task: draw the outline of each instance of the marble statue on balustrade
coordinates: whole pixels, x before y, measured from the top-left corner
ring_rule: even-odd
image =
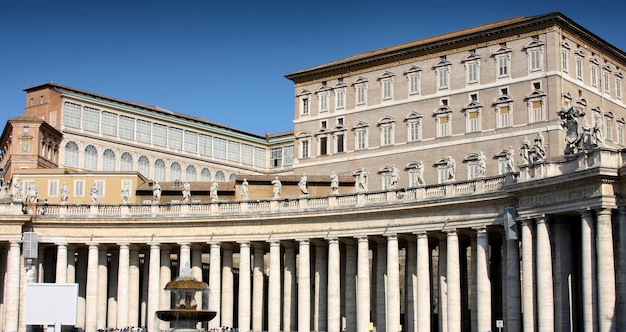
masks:
[[[244,179],[241,185],[241,199],[244,200],[248,200],[249,198],[249,182],[248,184],[247,179],[244,178]]]
[[[300,181],[298,182],[298,186],[303,196],[304,195],[308,195],[307,184],[307,178],[306,174],[303,174],[301,177]]]
[[[521,145],[520,150],[519,156],[521,157],[521,163],[522,165],[526,165],[530,163],[531,162],[530,158],[530,154],[531,144],[527,136],[525,136]]]
[[[182,202],[190,202],[191,198],[191,193],[190,186],[189,182],[185,182],[183,186],[182,194],[183,198]]]
[[[23,196],[23,191],[22,184],[20,179],[16,177],[14,180],[13,185],[13,196],[14,200],[18,200],[21,201]]]
[[[31,182],[27,190],[27,200],[26,198],[27,203],[35,203],[37,202],[38,194],[38,190],[35,184]]]
[[[561,124],[562,128],[566,131],[566,138],[565,136],[566,143],[565,154],[568,155],[576,153],[578,149],[578,145],[580,141],[579,122],[578,118],[584,117],[585,113],[583,109],[579,107],[564,107],[559,111],[557,113],[561,119]]]
[[[483,152],[484,151],[480,151],[477,157],[477,164],[478,168],[477,172],[477,176],[482,177],[484,177],[486,174],[486,157]]]
[[[155,204],[159,204],[160,202],[162,191],[159,182],[155,182],[153,189],[153,203]]]
[[[280,180],[279,181],[278,176],[276,176],[274,180],[270,181],[273,186],[273,198],[276,199],[280,198],[280,196],[282,189],[282,184]]]
[[[99,191],[96,183],[95,181],[90,189],[91,206],[92,205],[98,205],[99,201],[98,200]]]
[[[451,181],[455,180],[456,166],[456,161],[450,156],[449,156],[447,157],[446,158],[447,176],[447,180]]]
[[[358,192],[364,192],[368,190],[368,172],[363,168],[361,168],[354,172],[355,180],[355,191]]]
[[[593,132],[592,134],[595,140],[595,144],[598,146],[603,146],[604,142],[602,127],[603,127],[603,123],[601,114],[598,112],[593,112],[594,114],[594,123]]]
[[[218,195],[218,184],[217,182],[213,182],[210,187],[210,195],[211,201],[217,201],[219,200]]]
[[[390,175],[390,181],[389,188],[392,189],[396,189],[398,184],[399,178],[399,171],[395,166],[391,166],[392,169]]]
[[[331,191],[331,195],[334,195],[339,194],[338,187],[339,189],[339,184],[338,175],[333,171],[330,176],[330,183]]]
[[[579,150],[586,151],[593,149],[593,144],[592,139],[593,135],[592,132],[592,128],[589,127],[585,119],[585,123],[582,127],[582,131],[578,145],[579,149]]]
[[[529,152],[530,163],[531,162],[540,162],[545,160],[547,155],[546,150],[544,144],[544,137],[541,132],[538,132],[538,133],[534,140],[534,144],[531,148]]]
[[[69,196],[69,189],[65,182],[62,185],[60,192],[61,194],[60,200],[60,204],[65,205],[67,204]]]
[[[422,161],[419,161],[415,163],[417,185],[425,185],[424,174],[424,165]]]
[[[130,186],[127,184],[129,183],[124,183],[121,193],[122,197],[122,204],[129,204],[130,194]]]
[[[509,146],[509,147],[505,149],[506,167],[506,172],[508,173],[513,172],[515,171],[514,154],[515,152],[512,146]]]

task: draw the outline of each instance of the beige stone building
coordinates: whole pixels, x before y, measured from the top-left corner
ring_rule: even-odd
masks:
[[[155,318],[154,312],[172,306],[164,285],[189,267],[195,277],[209,283],[210,295],[196,298],[218,314],[201,328],[234,327],[241,331],[488,331],[502,327],[507,331],[618,331],[626,328],[626,235],[624,126],[626,114],[622,86],[626,54],[558,12],[506,20],[365,53],[286,75],[294,84],[294,131],[262,137],[186,115],[50,83],[26,89],[26,115],[11,119],[2,135],[3,197],[0,206],[0,262],[0,331],[25,331],[23,293],[27,283],[75,283],[79,286],[75,327],[89,332],[143,325],[150,331],[166,331],[170,325]],[[71,194],[62,203],[59,184],[84,181],[85,191],[101,180],[97,203]],[[24,151],[18,143],[29,139],[47,148]],[[38,133],[26,134],[25,127],[37,128]],[[190,183],[189,195],[184,195],[185,183]],[[33,199],[32,182],[39,190]],[[132,188],[125,198],[125,183]]]

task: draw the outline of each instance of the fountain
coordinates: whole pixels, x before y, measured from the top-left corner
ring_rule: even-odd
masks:
[[[189,270],[185,269],[180,277],[173,281],[168,282],[164,289],[169,290],[175,295],[175,300],[171,310],[161,310],[156,312],[157,317],[161,320],[171,322],[171,331],[180,332],[197,332],[196,323],[209,321],[216,316],[216,311],[208,311],[208,305],[203,300],[204,305],[199,308],[195,300],[195,296],[197,292],[204,292],[208,293],[209,288],[207,284],[201,281],[197,281],[191,274]]]

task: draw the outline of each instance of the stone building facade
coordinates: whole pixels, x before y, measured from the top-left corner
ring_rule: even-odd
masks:
[[[23,331],[23,288],[29,282],[79,284],[77,327],[88,331],[144,325],[150,331],[165,330],[170,326],[155,319],[154,311],[170,308],[170,297],[163,287],[189,266],[196,277],[207,282],[212,292],[205,299],[218,316],[203,327],[229,326],[244,331],[493,331],[502,324],[506,331],[618,331],[626,328],[626,262],[626,208],[621,200],[624,191],[624,108],[622,83],[626,54],[559,13],[507,20],[366,53],[286,75],[295,85],[294,132],[260,137],[198,119],[50,83],[27,89],[26,115],[40,118],[61,133],[57,166],[86,176],[95,172],[135,172],[134,196],[149,195],[148,182],[212,182],[229,183],[229,199],[170,204],[139,199],[129,204],[36,204],[36,209],[23,209],[29,198],[6,192],[0,207],[0,272],[3,288],[0,304],[0,331]],[[257,188],[252,199],[241,199],[242,177],[249,177]],[[25,233],[37,233],[37,251],[26,253]],[[283,179],[278,198],[267,181]],[[306,194],[298,184],[306,174],[312,188]],[[14,185],[16,172],[5,174],[5,182]],[[339,176],[339,189],[334,192],[332,175]]]

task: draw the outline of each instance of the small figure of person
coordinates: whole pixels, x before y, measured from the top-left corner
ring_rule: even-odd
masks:
[[[61,199],[60,203],[63,204],[67,204],[69,196],[69,189],[65,182],[64,182],[62,186],[60,191],[61,195]]]
[[[308,195],[307,184],[307,178],[306,174],[303,174],[298,184],[298,186],[301,191],[303,195]]]
[[[594,112],[594,119],[593,136],[595,139],[595,143],[598,147],[603,145],[603,140],[602,123],[603,125],[602,117],[599,112]]]
[[[15,180],[13,184],[13,190],[14,188],[13,195],[14,199],[22,201],[23,191],[21,182],[19,178],[15,178]]]
[[[128,184],[129,183],[124,183],[124,184],[121,191],[122,199],[122,204],[129,204],[130,192],[130,188]]]
[[[219,200],[218,195],[218,184],[217,182],[213,182],[210,188],[210,197],[212,201],[216,201]]]
[[[333,171],[330,176],[330,180],[331,184],[330,183],[331,190],[331,194],[337,194],[339,193],[338,189],[339,185],[339,182],[337,174]]]
[[[183,186],[182,194],[183,198],[183,202],[189,202],[191,199],[191,195],[190,186],[189,182],[185,182]]]
[[[278,176],[276,176],[274,180],[273,179],[271,183],[273,186],[273,198],[277,199],[278,197],[279,199],[280,195],[282,188],[282,184],[280,180],[279,181]]]
[[[97,185],[95,181],[90,189],[90,193],[91,203],[92,205],[96,205],[99,203],[98,198],[99,191]]]
[[[248,193],[249,187],[249,183],[246,181],[248,180],[244,178],[244,179],[241,185],[241,199],[244,200],[248,200],[249,198],[249,191]]]
[[[162,191],[159,182],[156,182],[153,188],[153,202],[158,204],[160,202]]]

